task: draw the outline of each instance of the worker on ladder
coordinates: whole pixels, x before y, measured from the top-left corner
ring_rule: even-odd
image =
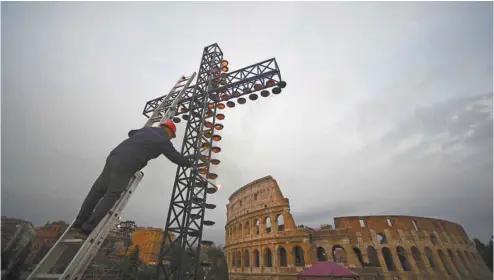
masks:
[[[193,166],[192,158],[182,156],[174,147],[170,139],[176,138],[176,126],[172,121],[168,120],[161,123],[159,127],[146,127],[136,130],[131,130],[128,134],[129,138],[120,143],[108,156],[103,170],[101,174],[95,182],[84,201],[73,225],[71,229],[87,237],[111,209],[126,188],[129,182],[136,172],[140,170],[146,166],[149,160],[154,159],[162,154],[174,163],[180,166],[189,167]]]

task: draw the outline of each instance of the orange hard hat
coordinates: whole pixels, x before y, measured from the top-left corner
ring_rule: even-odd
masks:
[[[169,120],[162,122],[161,125],[162,126],[168,127],[175,135],[176,133],[176,127],[173,121]]]

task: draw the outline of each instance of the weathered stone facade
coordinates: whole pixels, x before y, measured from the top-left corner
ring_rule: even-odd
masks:
[[[277,183],[270,175],[252,182],[241,188],[231,195],[227,206],[226,243],[225,249],[231,280],[263,279],[283,280],[296,279],[296,274],[318,261],[329,260],[345,266],[360,274],[365,279],[492,279],[492,274],[481,259],[473,244],[461,226],[454,223],[438,219],[404,216],[385,216],[339,217],[334,219],[335,229],[329,226],[318,229],[312,229],[305,226],[297,226],[290,212],[289,200],[283,196]]]

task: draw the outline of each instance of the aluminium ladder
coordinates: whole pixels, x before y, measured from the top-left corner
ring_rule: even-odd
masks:
[[[77,280],[81,279],[84,273],[97,253],[112,228],[115,227],[120,215],[128,201],[142,179],[144,175],[142,171],[137,171],[130,181],[126,189],[110,211],[100,222],[87,238],[75,237],[71,230],[74,220],[36,267],[35,267],[26,280],[50,279],[63,280]],[[155,110],[144,126],[145,127],[153,126],[171,118],[175,115],[174,109],[196,76],[195,71],[190,77],[181,76],[170,92]],[[61,272],[57,271],[59,268],[58,264],[68,260],[71,258],[67,266]],[[160,112],[166,108],[166,112]],[[61,259],[62,254],[65,258]]]

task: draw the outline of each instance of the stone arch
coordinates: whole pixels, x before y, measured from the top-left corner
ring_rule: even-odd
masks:
[[[395,266],[394,262],[390,249],[387,247],[383,247],[382,249],[382,253],[388,270],[390,271],[394,271],[395,270]]]
[[[439,244],[437,236],[433,233],[431,233],[430,238],[430,240],[433,245],[437,245]]]
[[[448,255],[452,262],[454,267],[458,272],[460,274],[464,274],[462,269],[460,269],[460,267],[455,255],[454,254],[452,250],[448,248],[447,251]]]
[[[467,262],[465,258],[463,257],[463,253],[459,250],[455,251],[457,252],[458,256],[459,257],[462,264],[465,269],[466,270],[470,272],[471,272],[470,267],[470,261]]]
[[[368,246],[367,251],[368,256],[369,260],[369,265],[373,267],[379,267],[381,266],[380,263],[378,256],[377,250],[372,246]]]
[[[433,225],[435,229],[440,229],[439,224],[438,226],[437,222],[432,222]]]
[[[328,260],[327,255],[324,248],[322,247],[318,247],[316,251],[317,255],[318,262],[319,261],[326,261]]]
[[[446,256],[442,250],[440,249],[437,250],[440,259],[448,275],[450,275],[452,274],[452,270],[446,258]]]
[[[284,216],[281,214],[280,214],[276,216],[276,222],[278,227],[278,231],[284,231],[285,227],[284,222]]]
[[[472,257],[476,262],[477,258],[474,252],[471,252]]]
[[[244,231],[246,236],[250,235],[250,225],[249,221],[246,221],[244,227]]]
[[[453,243],[460,243],[461,245],[462,241],[461,238],[457,238],[453,233],[447,234],[449,233],[445,232],[444,235],[449,238],[449,240]]]
[[[437,268],[437,266],[434,260],[432,251],[429,247],[425,247],[424,250],[428,261],[431,268]]]
[[[264,253],[264,267],[272,267],[272,253],[270,249],[269,248],[265,248]]]
[[[236,234],[236,226],[235,224],[232,228],[232,238],[236,238],[237,237]]]
[[[471,263],[471,259],[468,253],[468,251],[464,250],[464,254],[468,262]]]
[[[341,245],[334,245],[332,248],[332,256],[335,263],[346,263],[347,261],[346,251],[344,249]]]
[[[304,250],[299,246],[297,245],[293,247],[294,261],[294,265],[297,266],[305,266]]]
[[[236,267],[240,267],[238,268],[242,267],[241,258],[241,252],[240,250],[236,252]]]
[[[411,248],[411,253],[414,260],[417,266],[420,271],[425,271],[425,266],[423,262],[423,258],[422,258],[420,250],[417,247],[413,246]]]
[[[232,252],[231,255],[231,261],[232,261],[231,265],[232,267],[236,267],[236,256],[235,252]]]
[[[238,226],[238,237],[242,237],[243,233],[242,230],[243,230],[241,222]]]
[[[461,263],[462,263],[463,268],[467,271],[470,271],[469,267],[464,257],[463,256],[462,252],[458,249],[457,252],[458,258],[459,258]]]
[[[388,242],[385,234],[383,233],[377,233],[376,236],[376,240],[377,240],[379,244],[388,244]]]
[[[254,262],[254,267],[260,267],[260,255],[258,250],[256,248],[253,252]]]
[[[471,259],[469,254],[468,251],[464,250],[464,252],[463,252],[467,261],[469,265],[473,268],[473,264],[472,259]]]
[[[259,235],[260,233],[260,222],[257,218],[254,222],[255,227],[256,235]]]
[[[266,233],[270,233],[271,231],[271,220],[269,216],[265,218],[265,231]]]
[[[278,249],[278,253],[277,253],[279,261],[279,267],[287,267],[288,265],[287,252],[285,248],[281,246]]]
[[[250,267],[250,258],[249,251],[246,249],[245,248],[244,255],[244,267]]]
[[[411,266],[408,259],[406,255],[406,251],[405,250],[402,246],[398,246],[396,249],[397,254],[401,265],[404,270],[407,271],[411,271]]]
[[[361,251],[360,250],[358,247],[353,247],[353,250],[362,267],[364,267],[364,263]]]
[[[480,275],[477,269],[474,261],[471,257],[467,250],[464,250],[464,254],[467,260],[471,270],[473,274]]]

